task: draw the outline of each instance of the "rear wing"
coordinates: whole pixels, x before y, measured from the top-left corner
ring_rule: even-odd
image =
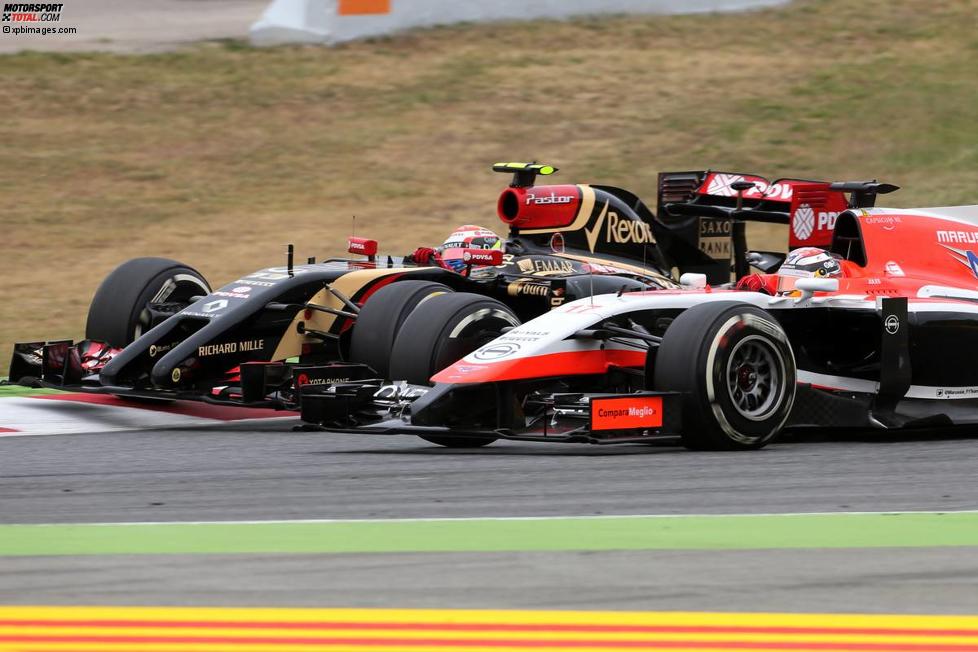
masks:
[[[877,195],[895,191],[899,187],[874,181],[838,183],[789,178],[770,181],[757,175],[709,171],[663,172],[658,178],[657,213],[662,226],[672,232],[675,251],[670,256],[682,270],[706,273],[711,283],[728,282],[732,262],[738,279],[749,272],[745,225],[747,221],[789,225],[788,250],[804,246],[831,247],[837,215],[848,209],[873,207]]]

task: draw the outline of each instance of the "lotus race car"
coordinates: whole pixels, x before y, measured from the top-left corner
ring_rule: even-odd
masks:
[[[190,266],[162,258],[139,258],[124,263],[107,277],[93,297],[87,321],[85,340],[16,343],[8,382],[153,399],[185,399],[287,409],[297,409],[300,385],[327,386],[338,380],[391,377],[392,350],[396,336],[414,310],[435,296],[463,292],[505,307],[508,326],[533,318],[565,302],[598,293],[677,287],[663,253],[657,245],[651,211],[629,192],[615,188],[570,185],[535,187],[536,176],[553,174],[557,169],[546,165],[506,163],[494,167],[514,178],[500,198],[500,215],[511,231],[504,250],[456,249],[460,271],[416,263],[405,257],[377,256],[377,241],[351,237],[348,250],[363,257],[294,264],[291,244],[286,265],[258,270],[212,291],[206,280]],[[480,331],[465,345],[474,348],[493,336]]]

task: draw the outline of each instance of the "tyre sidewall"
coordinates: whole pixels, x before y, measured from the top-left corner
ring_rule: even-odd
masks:
[[[193,281],[205,295],[210,293],[209,284],[199,272],[177,261],[159,258],[138,258],[123,263],[107,276],[97,290],[90,305],[86,327],[86,338],[106,342],[113,346],[121,348],[134,341],[142,312],[150,301],[160,292],[167,280],[178,277],[184,277],[183,282]]]
[[[431,376],[499,335],[503,326],[518,326],[521,320],[505,305],[494,299],[470,293],[456,293],[433,297],[408,317],[396,339],[391,355],[391,368],[393,379],[421,385],[430,384]],[[420,435],[421,439],[448,448],[477,448],[493,443],[496,438],[453,437],[449,435]]]
[[[500,334],[503,327],[520,325],[519,319],[505,304],[484,296],[467,293],[455,293],[431,298],[418,310],[412,313],[405,322],[395,342],[391,356],[391,370],[392,380],[406,380],[413,384],[429,384],[430,377]]]
[[[383,377],[388,377],[390,369],[390,357],[397,335],[411,313],[427,301],[437,296],[454,292],[451,287],[435,282],[409,280],[395,282],[379,290],[366,301],[354,325],[349,355],[349,361],[366,364]]]
[[[458,314],[444,326],[440,339],[440,345],[434,350],[430,368],[432,376],[502,334],[501,328],[518,326],[520,322],[516,315],[505,306],[491,299],[486,299],[480,304],[474,307],[472,312]]]
[[[703,406],[726,436],[739,447],[752,448],[763,446],[779,432],[787,420],[794,402],[796,369],[792,349],[782,328],[760,309],[745,306],[732,309],[720,318],[709,331],[696,365],[702,372],[700,376]],[[778,370],[777,396],[773,407],[760,418],[750,418],[740,413],[735,405],[727,378],[728,364],[737,345],[749,338],[756,338],[773,353]]]

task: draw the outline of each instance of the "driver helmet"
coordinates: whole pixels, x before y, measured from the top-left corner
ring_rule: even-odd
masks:
[[[466,266],[463,256],[465,249],[502,250],[503,240],[493,231],[477,225],[464,225],[455,229],[439,248],[443,264],[456,271],[462,271]]]
[[[842,276],[843,271],[840,263],[841,257],[821,248],[811,247],[805,247],[791,251],[778,271],[778,275],[802,278],[811,278],[834,277]]]

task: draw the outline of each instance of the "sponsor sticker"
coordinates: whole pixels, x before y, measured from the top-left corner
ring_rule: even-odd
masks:
[[[174,345],[172,344],[160,345],[153,344],[149,348],[148,352],[150,357],[154,358],[158,355],[164,354],[172,349]]]
[[[517,266],[520,272],[529,275],[568,274],[575,271],[574,263],[569,260],[539,257],[533,258],[523,258],[517,261]]]
[[[201,308],[202,312],[207,313],[211,313],[219,311],[225,309],[229,304],[228,300],[221,299],[205,303]]]
[[[557,287],[553,289],[551,295],[550,304],[551,302],[551,308],[555,308],[563,305],[566,300],[566,292],[564,288]]]
[[[650,225],[643,221],[626,218],[622,218],[617,212],[609,210],[609,202],[606,203],[590,229],[585,228],[585,234],[590,251],[594,253],[599,237],[603,236],[604,242],[608,244],[655,244],[655,239]]]
[[[971,250],[960,249],[943,244],[939,245],[951,252],[955,260],[969,269],[976,278],[978,278],[978,256]]]
[[[732,220],[721,220],[709,218],[700,218],[699,231],[699,250],[716,260],[729,260],[732,256]]]
[[[321,378],[317,377],[310,377],[307,373],[302,373],[296,378],[295,385],[297,387],[309,386],[330,385],[347,382],[351,381],[349,377],[325,377]]]
[[[893,277],[903,277],[906,275],[899,264],[894,261],[888,261],[884,267],[885,275]]]
[[[514,297],[519,296],[533,296],[546,297],[550,295],[550,286],[546,284],[530,282],[524,279],[511,283],[507,287],[507,294]]]
[[[792,215],[791,224],[792,233],[797,241],[806,241],[816,232],[821,233],[834,230],[837,219],[841,213],[837,211],[815,211],[810,204],[801,204]]]
[[[241,293],[234,291],[229,292],[227,291],[222,290],[213,292],[210,296],[214,296],[225,297],[233,299],[245,299],[249,298],[249,295]]]
[[[706,194],[716,196],[735,197],[740,193],[732,187],[736,183],[746,181],[754,183],[754,187],[742,192],[745,198],[758,199],[769,199],[779,201],[790,201],[793,193],[793,186],[789,183],[780,183],[770,184],[761,177],[733,174],[717,173],[708,177],[706,184],[707,188]]]
[[[861,221],[865,224],[879,224],[885,226],[893,226],[902,222],[900,216],[884,215],[882,216],[864,216]]]
[[[234,283],[245,284],[249,286],[264,287],[272,287],[276,284],[270,281],[266,281],[251,279],[239,279]]]
[[[978,231],[965,231],[961,230],[957,231],[937,230],[937,237],[938,243],[978,244]]]
[[[550,333],[546,331],[538,331],[515,329],[497,338],[498,341],[513,342],[521,342],[528,343],[538,341],[547,337]]]
[[[533,259],[533,273],[571,273],[575,270],[573,262],[566,260],[542,259]]]
[[[500,251],[496,250],[484,250],[467,248],[462,253],[462,259],[464,263],[469,264],[477,265],[494,266],[502,263],[502,255]]]
[[[253,285],[263,285],[254,281],[264,281],[269,282],[282,281],[290,278],[288,267],[272,267],[247,275],[244,279],[240,279],[238,282]],[[293,276],[309,272],[313,270],[313,266],[300,266],[298,265],[293,267],[292,272]]]
[[[838,218],[841,213],[838,211],[820,211],[817,215],[817,228],[819,231],[834,230]]]
[[[245,353],[264,350],[264,339],[253,339],[236,342],[229,342],[199,346],[197,352],[197,357],[207,357],[217,355],[224,355],[240,353]]]
[[[526,205],[550,205],[569,204],[577,200],[577,195],[559,195],[552,191],[548,194],[527,193],[525,201]]]
[[[953,387],[951,388],[940,388],[936,389],[936,397],[952,399],[957,398],[974,398],[978,397],[978,387]]]
[[[798,240],[806,240],[812,235],[815,225],[815,215],[813,209],[807,204],[802,204],[795,212],[792,222],[792,229],[794,234]]]
[[[349,253],[371,256],[376,255],[378,248],[378,241],[364,238],[350,237],[348,240],[348,249]]]
[[[498,360],[513,355],[521,349],[521,345],[514,342],[496,342],[485,346],[475,352],[472,357],[476,360],[485,361],[491,361]]]
[[[374,394],[374,399],[385,400],[404,400],[415,399],[425,395],[430,389],[426,387],[412,386],[405,383],[399,383],[381,386]]]
[[[590,403],[591,411],[591,431],[630,429],[644,429],[661,428],[663,424],[663,400],[661,396],[623,396],[619,397],[592,398]]]
[[[891,335],[895,335],[899,331],[900,327],[900,322],[899,318],[895,315],[889,315],[885,320],[884,324],[886,332]]]

